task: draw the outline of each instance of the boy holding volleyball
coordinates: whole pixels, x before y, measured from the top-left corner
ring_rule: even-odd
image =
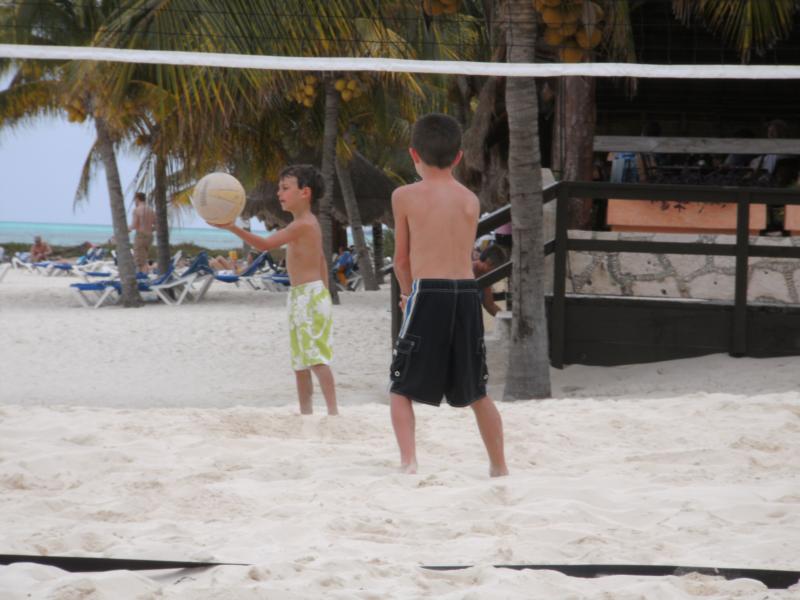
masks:
[[[287,268],[291,284],[288,301],[292,366],[295,372],[301,414],[311,414],[313,386],[311,372],[316,376],[325,399],[329,416],[338,414],[334,378],[329,365],[332,358],[332,343],[333,331],[331,298],[328,288],[328,272],[322,246],[322,234],[320,226],[311,209],[311,203],[324,194],[324,182],[318,170],[310,165],[292,165],[284,169],[279,176],[278,196],[282,209],[293,214],[293,221],[286,227],[266,238],[248,232],[231,223],[216,226],[232,232],[258,251],[271,250],[285,245]]]
[[[478,198],[453,177],[452,170],[461,158],[461,129],[455,120],[443,114],[429,114],[418,120],[413,126],[410,153],[421,181],[397,188],[392,197],[395,231],[394,271],[400,287],[404,318],[394,350],[391,368],[391,417],[401,456],[401,470],[416,473],[415,420],[412,401],[438,406],[443,396],[452,407],[472,407],[490,461],[490,475],[494,477],[509,474],[505,461],[501,416],[486,391],[487,375],[480,291],[474,279],[471,256],[480,210]]]

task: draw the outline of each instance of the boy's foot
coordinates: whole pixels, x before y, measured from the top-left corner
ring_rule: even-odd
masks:
[[[400,472],[404,474],[417,474],[417,464],[415,461],[407,464],[401,464],[400,468]]]
[[[499,477],[508,476],[509,474],[508,468],[504,466],[500,467],[492,466],[490,468],[490,477],[494,478]]]

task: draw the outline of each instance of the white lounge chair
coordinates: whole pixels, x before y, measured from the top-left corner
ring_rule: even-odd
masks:
[[[121,281],[117,278],[94,281],[86,281],[82,283],[76,283],[69,285],[83,305],[89,308],[99,308],[112,300],[117,301],[121,292]],[[152,286],[165,283],[174,277],[175,268],[182,252],[178,251],[169,263],[167,271],[163,274],[154,278],[150,278],[143,274],[137,274],[137,285],[140,292],[154,292]],[[103,275],[98,273],[94,275]]]
[[[185,300],[192,299],[195,303],[203,298],[215,279],[213,270],[209,264],[206,252],[201,252],[194,260],[188,268],[176,278],[172,278],[168,281],[150,286],[151,291],[155,292],[158,297],[168,305],[181,305]]]

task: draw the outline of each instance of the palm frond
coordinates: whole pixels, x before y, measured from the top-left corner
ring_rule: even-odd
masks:
[[[98,151],[96,142],[95,141],[89,150],[82,166],[81,173],[74,197],[73,204],[73,210],[82,203],[88,200],[91,186],[91,182],[98,167],[102,165],[101,158]]]
[[[761,55],[790,34],[794,25],[794,18],[800,8],[796,0],[673,0],[673,10],[677,18],[689,25],[696,20],[706,24],[711,30],[721,34],[726,43],[736,48],[743,62],[747,64],[754,52]]]

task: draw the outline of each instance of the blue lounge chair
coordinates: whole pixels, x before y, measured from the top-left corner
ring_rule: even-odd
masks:
[[[71,288],[76,294],[83,305],[89,308],[99,308],[112,299],[118,301],[122,288],[120,279],[107,279],[98,281],[70,284]],[[140,292],[153,292],[152,286],[165,283],[174,277],[176,264],[180,256],[180,250],[170,262],[167,270],[164,274],[152,279],[141,273],[137,273],[137,286]]]
[[[284,291],[288,291],[290,287],[290,281],[287,273],[271,273],[261,277],[260,285],[261,289],[279,292]]]
[[[202,299],[215,279],[213,269],[209,266],[207,253],[203,250],[194,260],[187,269],[178,276],[162,283],[151,285],[150,290],[156,293],[161,300],[170,305],[179,305],[189,298],[196,302]]]
[[[230,273],[231,274],[215,272],[213,277],[218,281],[226,283],[234,283],[238,288],[239,282],[246,282],[254,289],[260,289],[256,282],[259,274],[267,264],[268,260],[271,260],[269,253],[265,251],[256,257],[246,270],[240,274]]]

